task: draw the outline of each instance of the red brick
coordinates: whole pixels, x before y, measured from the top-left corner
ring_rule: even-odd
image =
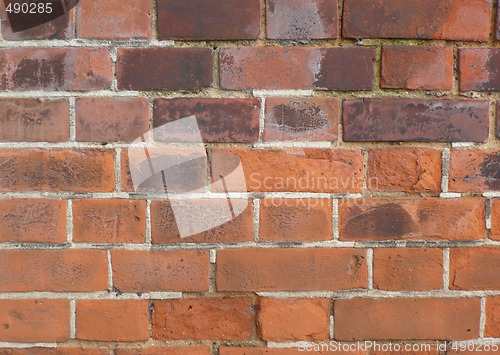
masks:
[[[229,191],[272,192],[312,192],[335,193],[352,193],[361,192],[363,163],[362,152],[354,150],[304,148],[306,149],[287,148],[279,150],[275,149],[267,150],[245,149],[213,149],[212,154],[212,179],[216,181],[211,189],[224,192],[223,185],[220,181],[219,176],[225,176],[225,186]],[[244,171],[246,183],[246,189],[241,184],[241,176],[234,174],[234,178],[227,175],[235,169],[238,158]]]
[[[76,300],[76,338],[83,340],[118,341],[124,341],[128,342],[145,340],[149,339],[149,322],[148,301],[144,300]]]
[[[253,204],[243,199],[235,199],[196,199],[176,200],[173,208],[170,201],[154,201],[151,205],[151,228],[152,240],[153,244],[188,242],[201,242],[208,243],[253,241]],[[186,229],[191,227],[202,230],[210,227],[214,227],[199,233],[184,235]],[[176,221],[176,212],[182,211],[182,221]],[[230,213],[232,207],[234,213]],[[178,223],[182,224],[180,229]],[[236,215],[239,211],[241,214]]]
[[[213,0],[186,0],[182,1],[172,0],[160,0],[157,2],[158,20],[158,35],[160,39],[181,39],[185,40],[222,39],[228,40],[235,39],[253,39],[258,37],[260,33],[260,4],[259,0],[248,0],[244,1],[236,0],[227,0],[223,1]]]
[[[76,141],[101,142],[130,141],[135,140],[139,135],[147,132],[149,128],[149,104],[147,99],[143,98],[80,98],[76,100]]]
[[[464,91],[468,90],[479,91],[500,91],[500,74],[497,69],[500,65],[500,48],[468,48],[468,49],[459,49],[459,70],[460,90]]]
[[[154,102],[154,127],[157,128],[165,124],[195,115],[199,127],[199,131],[202,137],[204,142],[254,142],[259,139],[260,100],[256,99],[249,99],[227,98],[222,99],[214,98],[178,98],[176,99],[156,99]],[[172,132],[167,128],[155,132],[155,139],[168,142],[193,140],[187,132]]]
[[[243,249],[223,250],[217,251],[217,291],[323,291],[362,288],[367,288],[367,268],[365,260],[365,251],[356,249],[258,249]]]
[[[319,241],[332,239],[332,205],[331,200],[325,199],[302,199],[269,198],[261,200],[260,211],[260,240],[265,241]]]
[[[174,347],[136,348],[138,349],[119,348],[115,349],[115,355],[155,355],[159,354],[166,355],[211,355],[212,353],[210,347],[194,346],[190,346],[182,347],[172,346]]]
[[[335,338],[339,340],[383,340],[387,339],[416,340],[454,340],[475,339],[479,336],[480,310],[480,299],[456,298],[437,299],[433,298],[396,298],[392,299],[360,299],[336,300],[334,304],[335,332]]]
[[[27,242],[50,243],[64,243],[66,240],[66,202],[61,200],[35,199],[8,199],[6,200],[0,200],[0,241],[5,242]]]
[[[100,39],[122,39],[145,38],[151,38],[152,34],[151,21],[152,2],[148,0],[143,0],[115,1],[112,0],[95,2],[91,1],[80,1],[78,5],[77,22],[77,37]]]
[[[25,300],[0,300],[0,317],[2,325],[0,328],[0,341],[13,342],[62,342],[68,340],[70,335],[69,324],[70,320],[68,300],[27,299]]]
[[[2,355],[112,355],[111,350],[107,349],[89,348],[77,348],[63,347],[57,348],[37,347],[32,348],[2,348]]]
[[[438,198],[413,199],[405,198],[374,198],[376,199],[344,200],[339,204],[340,240],[358,241],[400,239],[409,240],[444,240],[463,241],[484,239],[486,230],[484,221],[485,215],[485,200],[481,198],[444,199]]]
[[[423,291],[428,290],[441,289],[443,285],[443,251],[439,249],[415,248],[388,248],[384,249],[375,249],[373,256],[373,280],[374,288],[383,290],[398,291]]]
[[[451,249],[450,254],[450,289],[477,290],[495,290],[500,288],[500,248],[490,247],[475,247],[471,248]]]
[[[336,38],[338,34],[337,24],[338,12],[338,4],[336,0],[266,0],[266,26],[267,38],[274,39],[315,39]]]
[[[1,250],[0,255],[0,270],[5,271],[0,279],[0,290],[12,292],[44,291],[65,292],[78,292],[107,290],[107,261],[106,252],[101,250]]]
[[[411,2],[396,0],[346,0],[344,4],[343,29],[343,36],[349,38],[411,38],[474,41],[487,41],[490,33],[491,5],[491,0],[445,0],[437,2],[433,0],[422,0]]]
[[[338,137],[338,126],[339,102],[337,98],[327,97],[329,98],[305,98],[301,99],[291,98],[270,98],[266,99],[265,123],[264,127],[263,140],[267,141],[280,140],[315,141],[335,141]]]
[[[256,319],[257,331],[261,339],[265,341],[274,341],[278,342],[297,341],[301,340],[308,341],[317,341],[329,339],[329,325],[330,303],[328,299],[283,299],[261,298],[258,305],[258,311]]]
[[[453,82],[453,49],[450,47],[440,47],[428,46],[424,47],[404,46],[384,46],[382,52],[381,87],[385,88],[404,89],[427,90],[451,90]]]
[[[253,322],[253,312],[252,297],[218,297],[216,298],[187,298],[172,300],[154,301],[153,305],[154,309],[152,318],[153,326],[153,339],[158,340],[206,340],[210,339],[231,340],[243,340],[248,339],[252,336]]]
[[[499,168],[500,156],[500,150],[451,150],[450,160],[449,183],[449,190],[452,192],[481,192],[495,190],[500,190],[500,172]]]
[[[3,149],[0,153],[0,191],[50,191],[99,192],[112,191],[114,187],[114,151],[100,149],[87,149],[69,150],[55,149],[49,150],[35,149],[31,150],[25,149]]]
[[[439,355],[441,354],[438,347],[430,344],[406,343],[407,344],[399,344],[401,350],[399,351],[396,350],[392,351],[372,350],[371,355],[431,355]],[[393,343],[392,345],[392,349],[396,348],[397,345]],[[381,349],[383,345],[379,343],[379,344],[375,346],[380,346]],[[443,347],[442,342],[438,345]],[[411,350],[416,349],[418,350]]]
[[[493,199],[491,202],[491,225],[490,238],[494,240],[500,240],[500,199]]]
[[[320,349],[328,349],[329,344],[327,343],[315,344],[310,343],[297,347],[299,348],[273,348],[245,347],[247,348],[239,347],[219,347],[219,355],[298,355],[306,353],[312,355],[365,355],[365,351],[347,351],[335,350],[329,351]],[[356,348],[357,344],[353,346]]]
[[[343,110],[343,136],[345,141],[434,141],[457,142],[483,142],[487,140],[489,128],[489,106],[487,101],[482,100],[422,99],[376,98],[364,98],[360,99],[351,99],[344,101]]]
[[[208,291],[209,273],[209,256],[207,251],[138,251],[112,250],[111,255],[114,287],[123,292],[175,291],[189,292]]]
[[[500,345],[494,342],[490,342],[490,346],[489,350],[485,350],[486,345],[488,342],[487,340],[482,342],[483,346],[479,345],[474,341],[474,345],[469,345],[467,341],[463,343],[457,342],[450,344],[447,350],[447,355],[494,355],[498,354],[498,350],[500,349]],[[468,346],[473,347],[477,350],[460,350],[462,345],[464,349]]]
[[[486,318],[485,333],[485,337],[497,338],[500,337],[500,297],[496,296],[497,297],[490,297],[486,299]]]
[[[352,47],[332,48],[278,47],[233,47],[229,48],[222,48],[220,52],[220,84],[225,89],[241,90],[264,89],[308,89],[331,90],[372,90],[374,78],[373,63],[375,56],[375,50],[371,48],[356,48]]]
[[[213,82],[213,58],[212,49],[207,48],[119,48],[116,67],[118,86],[119,90],[165,90],[196,89],[211,86]]]
[[[93,90],[110,88],[112,80],[112,64],[108,49],[102,48],[40,48],[6,48],[0,49],[0,67],[4,68],[0,84],[0,90]]]
[[[496,111],[496,136],[499,137],[500,137],[500,102],[497,102]]]
[[[433,149],[423,148],[393,148],[389,149],[376,149],[369,151],[368,160],[367,184],[370,191],[396,191],[412,193],[415,192],[439,192],[441,189],[441,151]]]
[[[105,199],[100,200],[77,200],[73,201],[73,241],[78,242],[119,243],[145,243],[146,218],[146,201],[123,200],[115,199],[111,200]]]
[[[0,141],[33,142],[38,142],[42,141],[51,142],[59,142],[66,141],[69,137],[69,106],[67,100],[35,99],[0,99]]]

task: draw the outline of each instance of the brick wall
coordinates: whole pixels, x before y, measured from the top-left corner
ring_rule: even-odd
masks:
[[[497,24],[497,0],[83,0],[65,17],[22,32],[12,32],[2,6],[0,102],[0,355],[108,355],[167,354],[276,355],[299,354],[299,341],[321,344],[375,340],[382,344],[433,344],[429,351],[351,350],[348,354],[470,354],[466,350],[454,349],[452,341],[472,340],[500,342],[500,114],[500,28]],[[244,169],[246,190],[229,185],[230,197],[249,201],[241,215],[213,229],[182,238],[166,194],[134,191],[131,181],[131,142],[144,132],[195,114],[210,162],[225,164],[224,154],[238,157]],[[177,194],[205,208],[207,221],[218,217],[215,201],[229,196],[215,188],[216,172],[209,170],[200,180],[206,192]],[[152,144],[161,147],[163,138],[154,136]],[[338,353],[316,349],[313,354]]]

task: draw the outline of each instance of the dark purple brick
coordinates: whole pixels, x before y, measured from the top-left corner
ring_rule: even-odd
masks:
[[[467,90],[480,91],[500,91],[500,48],[468,48],[468,49],[459,49],[459,70],[460,90],[467,91]]]

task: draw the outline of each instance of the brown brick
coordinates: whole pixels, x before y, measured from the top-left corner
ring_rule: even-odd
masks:
[[[486,299],[486,316],[485,337],[497,338],[500,337],[500,297],[496,296],[497,297],[490,297]]]
[[[222,99],[214,98],[178,98],[176,99],[156,99],[154,102],[154,127],[157,128],[163,125],[180,119],[189,117],[195,115],[203,141],[208,142],[254,142],[259,139],[260,100],[256,99],[249,99],[227,98]],[[155,139],[161,141],[184,141],[192,139],[188,134],[190,132],[172,132],[167,128],[155,132]]]
[[[490,247],[475,247],[471,248],[451,249],[450,254],[450,289],[479,290],[495,290],[500,288],[500,248]]]
[[[119,290],[123,292],[177,291],[182,292],[188,292],[207,291],[209,278],[209,256],[207,251],[137,251],[113,250],[111,253],[114,286]]]
[[[441,1],[425,0],[410,2],[395,0],[346,0],[344,4],[343,29],[343,36],[349,38],[412,38],[475,41],[487,41],[490,33],[491,5],[491,0],[445,0]]]
[[[76,101],[76,141],[100,142],[133,141],[142,134],[147,132],[149,128],[149,104],[147,99],[143,98],[78,98]]]
[[[80,348],[62,347],[58,348],[36,347],[31,347],[29,348],[2,348],[2,355],[112,355],[111,350],[107,349],[91,348]]]
[[[360,99],[349,99],[343,102],[343,136],[345,141],[434,141],[457,142],[483,142],[487,140],[489,128],[489,106],[487,101],[482,100],[422,99],[375,98],[364,98]]]
[[[146,219],[146,201],[126,200],[113,199],[113,200],[104,199],[100,200],[76,200],[72,202],[73,210],[73,241],[78,242],[119,243],[145,243]]]
[[[107,290],[107,261],[106,252],[101,250],[1,250],[0,255],[0,270],[3,270],[3,275],[0,279],[0,288],[5,292],[49,291],[60,292],[82,292]]]
[[[70,335],[69,324],[70,317],[69,312],[69,300],[29,299],[24,300],[0,300],[0,317],[2,325],[0,328],[0,341],[13,342],[62,342],[68,340]]]
[[[297,341],[301,340],[308,341],[317,341],[329,339],[329,326],[330,302],[326,299],[283,299],[261,298],[258,304],[258,311],[256,319],[257,331],[261,339],[265,341],[274,341],[278,342]]]
[[[500,48],[468,48],[468,49],[459,49],[459,70],[460,90],[465,91],[469,90],[478,91],[500,91],[500,74],[497,69],[500,65]]]
[[[67,100],[47,99],[0,99],[0,141],[32,142],[38,142],[42,141],[51,142],[59,142],[66,141],[69,137],[69,106]]]
[[[267,38],[274,39],[315,39],[336,38],[338,34],[337,24],[338,12],[338,4],[336,0],[266,0],[266,26]]]
[[[437,299],[433,298],[395,298],[391,299],[360,299],[336,300],[334,304],[335,320],[335,338],[339,340],[364,340],[405,339],[418,340],[422,339],[431,340],[457,340],[474,339],[479,336],[480,304],[480,299],[456,298]]]
[[[128,348],[118,348],[114,351],[116,355],[155,355],[159,354],[164,355],[212,355],[211,347],[201,346],[190,346],[182,347],[174,346],[172,347],[158,347],[130,349]]]
[[[396,191],[412,193],[413,192],[439,192],[441,189],[441,151],[433,149],[423,148],[393,148],[389,149],[376,149],[369,151],[368,160],[367,184],[370,191]]]
[[[365,251],[354,249],[244,249],[220,250],[217,254],[217,291],[320,291],[350,289],[367,287],[367,268],[365,260]]]
[[[332,239],[332,205],[331,200],[325,199],[297,199],[275,198],[267,198],[261,200],[260,211],[260,240],[265,241],[319,241]]]
[[[219,355],[297,355],[304,354],[304,351],[311,355],[365,355],[365,351],[345,351],[337,350],[333,351],[319,350],[322,349],[326,349],[328,343],[315,344],[310,343],[302,345],[304,347],[294,348],[271,348],[249,347],[219,347]]]
[[[462,241],[483,239],[485,235],[485,200],[480,198],[443,199],[439,198],[413,199],[401,198],[350,200],[342,200],[339,205],[340,233],[340,240],[360,241],[397,239],[412,240],[451,240]]]
[[[260,33],[260,4],[259,0],[248,0],[244,1],[236,0],[227,0],[223,1],[213,0],[186,0],[182,1],[172,0],[160,0],[157,2],[158,20],[158,35],[160,39],[182,39],[186,40],[221,39],[229,40],[234,39],[253,39],[258,37]]]
[[[439,249],[415,248],[387,248],[383,249],[375,249],[373,256],[373,280],[374,288],[383,290],[398,291],[423,291],[428,290],[441,289],[443,285],[443,251]]]
[[[149,322],[148,301],[144,300],[76,300],[76,338],[83,340],[118,341],[124,341],[128,342],[145,340],[149,339]]]
[[[77,37],[99,39],[120,39],[151,38],[152,33],[151,22],[152,1],[146,0],[136,0],[120,1],[113,0],[100,2],[86,1],[80,1],[78,5],[77,22]]]
[[[218,177],[225,176],[225,187],[230,191],[288,192],[295,192],[352,193],[361,192],[362,184],[362,155],[360,151],[338,149],[334,150],[306,148],[306,149],[287,148],[279,150],[233,149],[214,149],[212,153],[212,179],[217,180],[211,189],[224,192],[223,185]],[[246,184],[246,191],[241,185],[240,176],[235,174],[236,178],[227,177],[229,173],[235,169],[238,158],[241,163],[245,174]]]
[[[499,172],[500,154],[500,150],[451,150],[449,178],[449,188],[451,192],[481,192],[493,190],[500,190],[500,176]]]
[[[194,199],[176,200],[173,208],[171,201],[154,201],[151,205],[151,228],[152,240],[153,244],[188,242],[199,242],[208,243],[253,241],[253,204],[247,200],[230,198],[230,200],[224,199]],[[201,230],[210,228],[199,233],[185,235],[185,230],[192,227]],[[176,212],[181,214],[182,221],[176,221]]]
[[[64,243],[66,240],[66,202],[61,200],[37,199],[7,199],[5,200],[0,200],[0,241],[5,242],[28,242],[51,243]]]
[[[327,97],[329,98],[304,98],[300,99],[292,98],[266,98],[265,123],[263,137],[264,141],[283,140],[312,141],[335,141],[338,137],[338,126],[339,102],[337,98]]]
[[[152,318],[153,328],[153,339],[158,340],[205,340],[209,339],[232,340],[243,340],[248,339],[252,336],[253,320],[253,312],[252,297],[218,297],[216,298],[187,298],[174,300],[154,301],[153,305],[154,309]]]
[[[382,52],[381,87],[385,88],[404,89],[427,90],[451,90],[453,82],[453,49],[450,47],[440,47],[428,46],[424,47],[404,46],[384,46]]]
[[[108,49],[104,48],[40,48],[6,48],[0,49],[0,67],[4,68],[0,84],[0,90],[94,90],[110,88],[112,80],[112,64]]]
[[[211,86],[213,82],[213,58],[212,49],[208,48],[120,48],[118,51],[118,58],[116,66],[118,85],[119,90],[165,90],[196,89]]]
[[[500,199],[492,199],[491,202],[491,225],[490,238],[494,240],[500,240]]]
[[[25,149],[3,149],[0,153],[0,191],[53,191],[98,192],[112,191],[114,187],[114,151],[96,149],[63,150],[57,149],[49,150],[35,149],[31,150]]]
[[[331,90],[372,90],[374,78],[373,63],[375,56],[375,50],[371,48],[315,48],[293,47],[232,47],[230,48],[222,48],[220,52],[220,84],[225,89],[241,90],[264,89],[308,89]]]

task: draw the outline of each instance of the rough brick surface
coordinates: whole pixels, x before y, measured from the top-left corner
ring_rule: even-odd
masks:
[[[500,297],[491,297],[486,299],[486,316],[487,314],[485,329],[485,336],[487,337],[496,338],[500,336]]]
[[[36,347],[32,347],[28,348],[3,348],[2,350],[5,355],[112,355],[111,350],[107,349],[91,348],[78,348],[70,347],[58,348]]]
[[[472,48],[468,49],[459,49],[459,70],[460,90],[487,91],[500,91],[500,73],[497,71],[500,64],[500,49],[496,48]]]
[[[480,192],[500,189],[500,175],[499,170],[500,154],[500,150],[451,150],[450,160],[449,185],[450,192]]]
[[[494,240],[500,240],[500,200],[498,199],[493,199],[491,202],[491,225],[490,238]]]
[[[450,289],[479,290],[487,290],[498,289],[500,284],[500,248],[490,247],[478,247],[474,248],[450,249]]]
[[[131,348],[119,348],[115,350],[116,355],[155,355],[160,353],[163,355],[211,355],[211,347],[194,346],[184,347],[179,347],[173,346],[171,347],[158,347],[130,349]]]

